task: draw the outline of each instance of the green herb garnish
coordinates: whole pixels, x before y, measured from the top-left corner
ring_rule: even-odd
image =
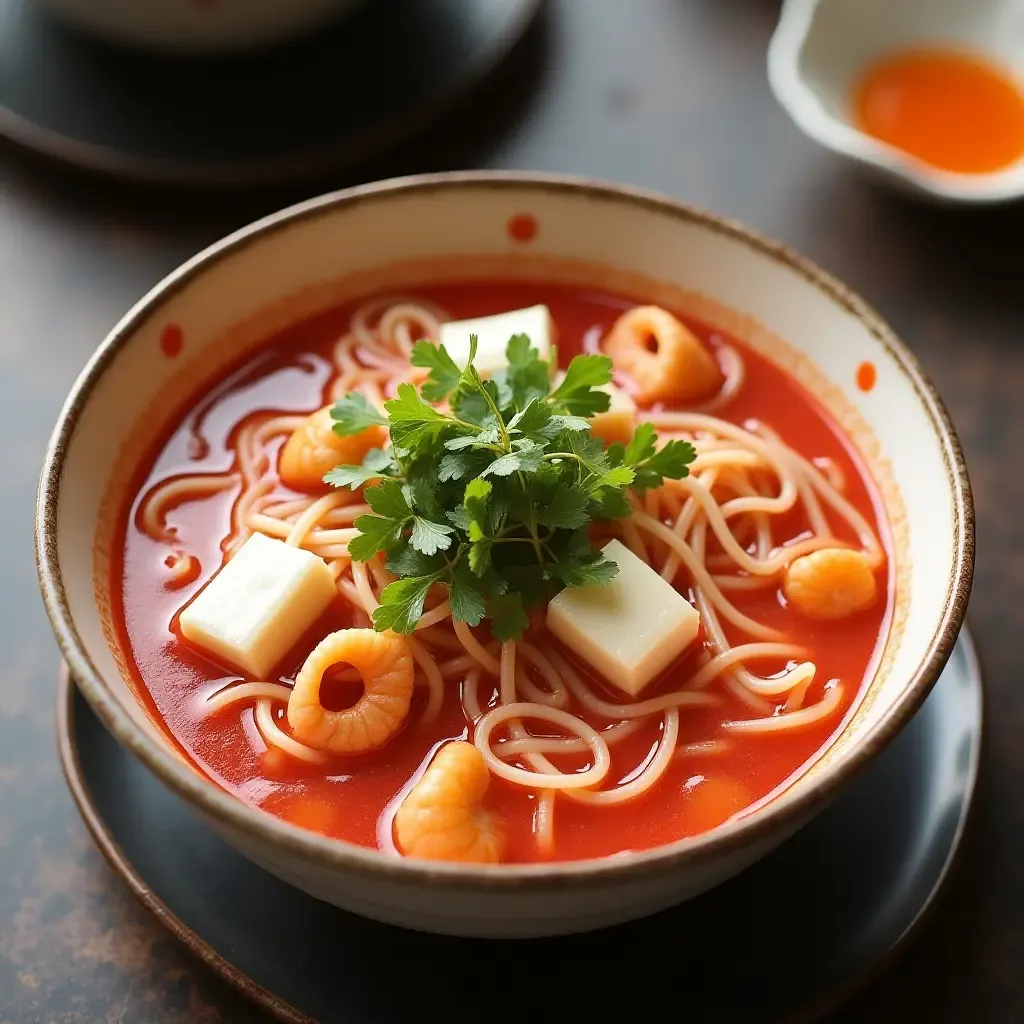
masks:
[[[606,447],[590,433],[590,417],[609,408],[609,394],[599,389],[613,379],[611,359],[598,355],[576,356],[554,389],[555,357],[545,362],[523,334],[509,340],[506,367],[484,381],[473,366],[478,340],[471,336],[468,366],[461,370],[442,346],[422,341],[413,346],[412,363],[431,372],[420,390],[406,382],[385,405],[387,421],[359,393],[344,397],[333,406],[334,431],[341,436],[356,434],[376,423],[388,426],[392,446],[369,452],[360,466],[338,466],[323,478],[333,486],[357,488],[372,480],[380,481],[363,492],[372,512],[354,521],[360,535],[348,544],[352,558],[363,562],[383,551],[389,570],[400,578],[385,587],[373,618],[375,629],[411,633],[421,616],[428,593],[435,584],[447,585],[454,618],[474,626],[489,618],[492,635],[502,641],[519,638],[528,625],[527,612],[568,586],[606,585],[618,570],[593,547],[586,527],[593,521],[621,518],[632,512],[625,493],[660,486],[664,478],[684,478],[696,454],[690,443],[672,440],[658,450],[652,426],[641,423],[629,444]],[[434,407],[447,400],[450,412]]]

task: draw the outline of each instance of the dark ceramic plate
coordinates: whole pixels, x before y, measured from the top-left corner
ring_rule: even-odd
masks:
[[[268,183],[319,174],[369,160],[427,127],[496,65],[529,24],[540,0],[370,0],[336,26],[305,40],[253,54],[202,59],[162,57],[112,46],[65,28],[49,18],[30,0],[0,0],[0,135],[65,161],[128,178],[185,184]]]
[[[692,1009],[715,1007],[713,1019],[723,1021],[810,1020],[829,1010],[879,970],[917,927],[950,871],[964,828],[975,782],[982,732],[982,685],[972,645],[964,632],[934,692],[892,745],[842,793],[833,805],[787,843],[741,876],[696,899],[646,920],[580,936],[520,941],[463,940],[424,935],[363,920],[308,897],[249,863],[208,829],[109,735],[75,688],[65,684],[60,700],[59,733],[64,769],[85,821],[116,871],[150,910],[211,967],[283,1021],[332,1023],[445,1020],[453,1008],[487,1008],[486,1020],[600,1020],[614,995],[627,987],[634,1019],[655,1019],[667,1000]]]

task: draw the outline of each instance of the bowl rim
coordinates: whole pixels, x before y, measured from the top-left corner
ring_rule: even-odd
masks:
[[[809,85],[801,69],[801,58],[817,13],[829,4],[829,0],[785,0],[777,25],[770,40],[767,53],[767,74],[770,87],[777,101],[794,123],[807,137],[833,152],[896,178],[906,186],[935,199],[966,205],[986,205],[1011,201],[1024,195],[1024,161],[998,170],[984,173],[957,173],[938,168],[863,132],[850,123],[827,112],[821,105],[818,91]]]
[[[618,885],[640,875],[665,873],[706,864],[755,844],[788,827],[795,828],[829,801],[839,787],[890,743],[927,696],[949,657],[964,619],[973,580],[975,537],[973,498],[962,448],[945,406],[913,354],[873,309],[835,278],[789,248],[734,221],[649,190],[584,176],[516,171],[452,171],[394,178],[336,191],[300,202],[245,226],[196,254],[159,282],[123,316],[98,347],[70,390],[46,449],[37,496],[34,521],[37,573],[45,608],[69,671],[108,730],[171,789],[216,824],[326,868],[365,872],[392,882],[491,891],[527,884],[533,889]],[[401,858],[301,829],[248,804],[187,765],[165,745],[137,726],[86,654],[65,593],[58,555],[58,506],[65,458],[83,410],[97,384],[122,348],[163,303],[212,265],[270,234],[341,208],[398,197],[429,195],[470,189],[499,192],[528,190],[625,202],[718,233],[791,270],[862,323],[896,361],[931,422],[942,451],[953,500],[954,563],[944,609],[921,660],[894,704],[855,747],[824,768],[809,786],[790,788],[751,815],[706,833],[648,849],[598,859],[537,864],[465,865]]]

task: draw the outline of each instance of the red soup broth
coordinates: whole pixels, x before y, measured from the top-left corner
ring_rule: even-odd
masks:
[[[406,728],[380,751],[322,766],[304,765],[265,745],[255,725],[253,707],[238,704],[212,717],[202,710],[203,699],[240,676],[184,643],[174,631],[176,614],[222,564],[221,540],[228,534],[235,489],[179,505],[167,517],[181,545],[200,560],[199,576],[176,590],[165,587],[168,546],[152,539],[138,526],[140,500],[157,482],[179,473],[218,472],[231,468],[236,424],[255,412],[307,412],[324,404],[333,371],[331,344],[347,330],[352,307],[343,307],[284,330],[188,408],[145,460],[123,519],[111,567],[116,619],[138,697],[197,768],[244,801],[307,829],[366,846],[394,850],[389,830],[397,803],[440,742],[469,736],[457,683],[450,683],[439,719],[429,728],[416,728],[423,695],[418,691]],[[541,856],[533,835],[534,795],[503,780],[493,778],[485,803],[504,820],[507,835],[506,862],[593,858],[649,848],[707,831],[774,794],[801,772],[834,737],[875,669],[890,614],[892,582],[874,608],[846,620],[821,624],[801,618],[775,589],[729,593],[739,608],[804,646],[818,670],[807,702],[819,699],[826,681],[840,679],[844,688],[842,711],[828,720],[792,732],[734,736],[728,752],[675,758],[664,776],[645,794],[621,806],[593,807],[557,799],[553,852]],[[715,415],[736,423],[762,421],[808,458],[829,458],[845,478],[845,495],[873,526],[889,549],[879,500],[859,456],[820,404],[789,375],[740,342],[684,317],[687,324],[712,348],[727,342],[741,352],[748,372],[740,393]],[[560,363],[593,346],[621,311],[637,303],[623,297],[546,283],[486,282],[418,289],[457,320],[545,303],[557,324]],[[712,709],[684,710],[680,716],[679,746],[715,738],[722,721],[750,718],[750,710],[719,686],[722,702]],[[656,751],[661,731],[660,715],[651,724],[613,748],[618,782],[636,773]],[[292,679],[309,651],[327,632],[352,624],[344,602],[339,600],[279,668],[278,677]],[[691,651],[643,694],[647,698],[691,675],[698,651]],[[838,537],[855,543],[857,538],[833,521]],[[490,696],[481,684],[481,705]]]

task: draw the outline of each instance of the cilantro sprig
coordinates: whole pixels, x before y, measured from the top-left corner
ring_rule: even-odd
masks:
[[[544,361],[525,335],[516,335],[507,343],[507,366],[485,381],[474,367],[478,339],[471,335],[468,365],[461,370],[443,346],[420,340],[412,349],[412,364],[430,370],[420,389],[405,382],[385,405],[386,419],[361,394],[346,395],[331,408],[335,433],[346,437],[378,424],[388,426],[391,447],[369,451],[361,465],[339,465],[323,478],[336,487],[362,488],[372,512],[355,519],[359,535],[348,544],[352,559],[363,562],[382,552],[389,570],[399,578],[384,588],[372,620],[376,629],[412,633],[433,587],[446,586],[454,619],[475,626],[488,618],[492,635],[502,641],[519,638],[528,625],[527,611],[568,587],[609,584],[618,568],[593,547],[587,527],[593,522],[621,518],[632,512],[625,492],[660,486],[664,478],[685,478],[696,451],[686,442],[673,440],[659,448],[651,424],[640,424],[629,444],[606,446],[589,431],[592,416],[609,408],[609,394],[601,388],[612,380],[612,360],[602,355],[577,355],[555,386],[556,357]]]

